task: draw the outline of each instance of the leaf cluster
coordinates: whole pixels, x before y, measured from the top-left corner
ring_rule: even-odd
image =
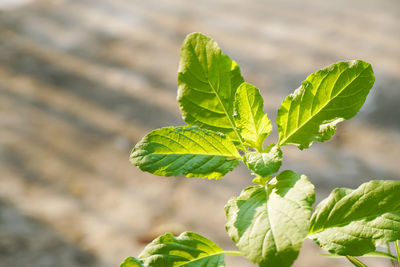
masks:
[[[336,189],[313,210],[312,206],[315,200],[314,186],[305,175],[298,174],[290,170],[283,171],[276,175],[280,169],[283,155],[281,147],[287,145],[295,145],[301,150],[309,148],[314,141],[322,142],[331,139],[339,122],[354,117],[363,104],[375,80],[371,64],[360,60],[338,62],[309,75],[299,88],[284,99],[277,113],[279,139],[276,144],[264,145],[266,139],[272,131],[272,124],[263,110],[263,99],[258,88],[244,81],[237,63],[224,54],[214,40],[200,33],[192,33],[185,38],[181,50],[178,77],[178,101],[186,126],[161,128],[151,132],[137,143],[130,156],[131,162],[142,170],[161,176],[180,176],[219,179],[232,170],[242,161],[255,176],[254,184],[243,190],[239,196],[230,199],[225,208],[227,220],[226,231],[239,248],[238,252],[224,251],[210,240],[195,233],[186,232],[177,237],[167,233],[159,237],[149,244],[137,258],[130,257],[122,263],[121,267],[138,266],[199,266],[210,267],[225,266],[224,259],[226,254],[240,254],[259,266],[291,266],[297,257],[305,238],[310,238],[334,256],[346,256],[353,262],[359,261],[353,257],[375,253],[376,246],[400,239],[400,202],[398,198],[400,190],[400,181],[371,181],[354,190],[343,188]]]

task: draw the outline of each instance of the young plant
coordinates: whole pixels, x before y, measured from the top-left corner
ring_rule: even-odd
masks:
[[[192,232],[186,232],[176,237],[168,233],[157,238],[145,247],[143,251],[137,258],[129,257],[122,263],[121,267],[165,267],[188,266],[216,267],[224,266],[224,255],[240,255],[261,266],[292,266],[306,237],[312,239],[321,247],[328,250],[333,257],[344,256],[357,266],[366,266],[354,256],[381,256],[396,260],[393,255],[376,251],[376,246],[400,239],[400,181],[377,180],[364,183],[356,189],[337,188],[312,211],[312,206],[315,200],[314,187],[307,177],[289,170],[283,171],[271,178],[280,169],[282,158],[281,146],[294,145],[301,150],[308,148],[315,141],[323,142],[331,138],[335,131],[337,123],[355,116],[363,104],[374,82],[373,71],[370,64],[360,60],[341,62],[331,65],[312,74],[290,95],[282,103],[277,114],[279,142],[263,147],[265,140],[272,130],[271,122],[263,111],[263,100],[258,89],[244,80],[237,63],[224,54],[212,39],[199,33],[192,33],[186,37],[181,49],[178,77],[178,100],[182,114],[187,126],[156,129],[145,136],[134,148],[130,157],[131,162],[142,170],[161,176],[180,176],[219,179],[243,161],[255,176],[254,185],[245,188],[238,197],[231,198],[225,208],[227,220],[226,230],[240,251],[225,251],[207,238]]]

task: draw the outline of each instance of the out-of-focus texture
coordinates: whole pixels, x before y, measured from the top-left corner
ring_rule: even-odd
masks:
[[[166,231],[177,233],[187,230],[200,232],[226,249],[235,249],[224,230],[225,216],[223,207],[229,198],[251,183],[251,175],[243,166],[219,181],[195,179],[156,177],[131,166],[128,160],[131,147],[151,129],[171,125],[183,125],[176,100],[176,75],[179,59],[179,48],[187,33],[199,31],[213,37],[227,54],[238,63],[246,80],[259,88],[265,100],[265,110],[274,122],[277,109],[284,97],[298,87],[309,73],[339,60],[360,59],[371,62],[377,79],[365,106],[355,119],[340,124],[334,138],[324,144],[315,143],[310,149],[300,152],[296,147],[284,147],[284,169],[288,168],[307,175],[317,188],[317,202],[335,187],[354,187],[371,179],[400,179],[400,2],[396,0],[319,1],[259,0],[239,1],[137,0],[1,0],[0,5],[0,267],[94,266],[99,267],[117,266],[126,256],[137,255],[147,242]],[[307,241],[295,266],[351,266],[342,260],[324,258],[315,244]],[[245,260],[229,255],[228,266],[255,266]],[[369,260],[370,266],[385,266],[385,260]],[[276,126],[271,140],[277,142]]]

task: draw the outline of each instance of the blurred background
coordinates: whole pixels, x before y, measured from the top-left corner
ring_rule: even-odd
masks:
[[[165,232],[195,231],[208,237],[227,250],[235,248],[224,230],[225,216],[223,207],[230,197],[238,195],[252,180],[250,173],[242,166],[222,179],[215,181],[177,177],[165,178],[142,172],[129,164],[129,151],[149,130],[170,125],[183,125],[176,99],[176,77],[181,42],[189,32],[200,31],[214,38],[226,54],[239,63],[245,80],[257,86],[265,99],[265,110],[274,123],[277,109],[284,97],[298,87],[307,76],[318,69],[341,60],[362,59],[371,63],[375,71],[376,81],[365,105],[356,118],[340,124],[333,139],[323,144],[315,143],[309,150],[301,151],[294,147],[285,147],[283,170],[288,168],[307,175],[316,186],[317,201],[325,198],[334,187],[355,187],[371,179],[400,179],[400,0],[349,0],[328,1],[308,0],[300,1],[278,0],[206,0],[202,1],[172,0],[0,0],[0,266],[64,267],[71,266],[116,267],[126,256],[137,256],[148,241]],[[323,251],[310,241],[306,241],[295,266],[352,266],[343,260],[319,257]],[[255,266],[246,260],[228,255],[228,266]],[[387,261],[370,259],[365,261],[373,266],[389,266]],[[276,127],[275,132],[268,142],[277,142]]]

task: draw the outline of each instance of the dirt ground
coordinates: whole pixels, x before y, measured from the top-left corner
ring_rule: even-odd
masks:
[[[243,188],[251,183],[251,174],[242,166],[218,181],[177,177],[165,178],[142,172],[128,162],[130,150],[141,137],[154,128],[183,124],[176,101],[176,76],[180,46],[186,34],[196,31],[212,36],[229,56],[238,62],[245,80],[259,87],[265,100],[265,110],[275,123],[276,110],[285,96],[296,88],[313,71],[340,60],[362,59],[371,63],[376,74],[376,82],[366,104],[357,117],[340,125],[334,138],[323,144],[316,143],[306,152],[293,147],[285,147],[283,169],[289,169],[306,174],[317,187],[317,202],[336,187],[355,187],[371,179],[400,179],[400,2],[396,0],[345,0],[331,1],[249,0],[187,1],[181,0],[40,0],[34,1],[0,0],[0,267],[62,267],[77,266],[116,267],[125,257],[137,255],[148,241],[165,232],[196,231],[208,237],[225,249],[235,249],[224,229],[225,217],[223,207],[230,197],[238,195]],[[352,266],[342,260],[325,258],[319,255],[322,251],[310,241],[306,242],[295,266]],[[239,267],[256,266],[243,259],[230,255],[227,260],[228,266]],[[368,266],[389,266],[385,260],[367,259]],[[271,140],[278,141],[276,133]]]

